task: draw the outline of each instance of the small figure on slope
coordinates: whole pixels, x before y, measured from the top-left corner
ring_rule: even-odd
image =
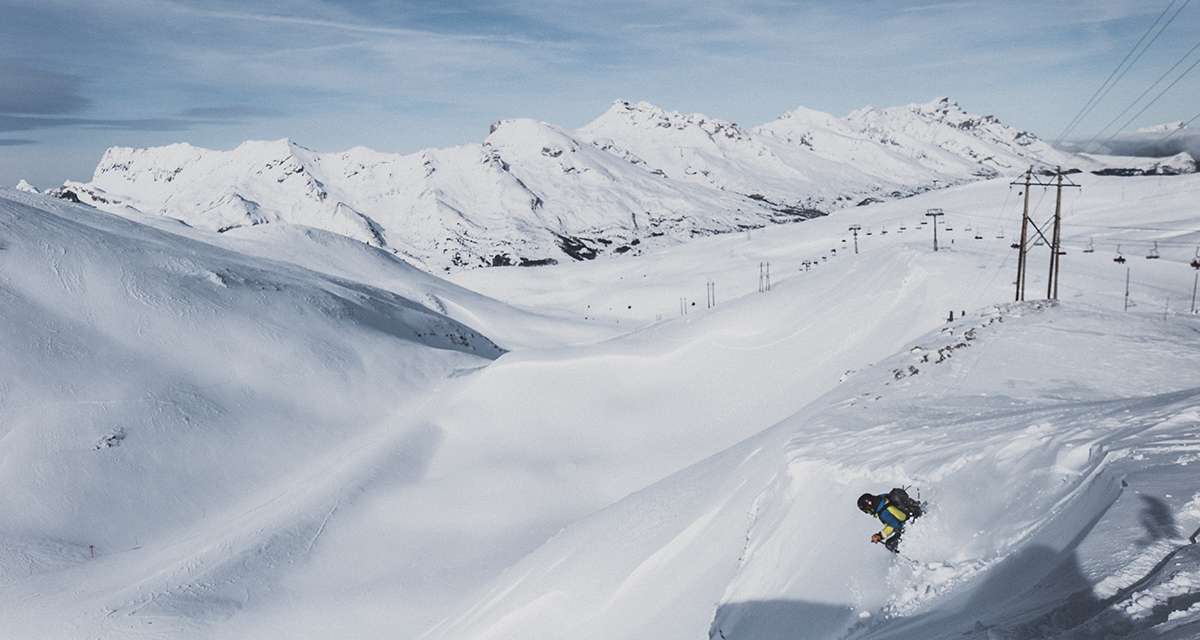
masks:
[[[883,524],[883,528],[871,536],[872,543],[882,543],[891,552],[898,553],[898,546],[906,524],[922,515],[922,505],[908,496],[907,492],[901,488],[895,488],[886,494],[878,495],[866,493],[859,497],[857,504],[858,508],[868,515],[878,518]]]

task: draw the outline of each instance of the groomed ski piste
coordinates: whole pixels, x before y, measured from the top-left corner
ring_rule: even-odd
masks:
[[[403,264],[390,253],[317,230],[271,225],[213,234],[161,218],[127,219],[16,190],[0,193],[0,333],[6,358],[0,373],[0,626],[14,638],[725,638],[904,638],[1194,637],[1200,633],[1200,548],[1186,540],[1200,525],[1200,321],[1188,313],[1194,246],[1200,241],[1199,176],[1081,177],[1082,192],[1068,195],[1060,303],[1044,303],[1046,248],[1034,247],[1025,303],[1011,303],[1020,197],[1004,178],[843,211],[808,222],[703,239],[639,256],[549,267],[475,270],[441,280]],[[878,524],[854,509],[856,495],[908,484],[931,504],[893,556],[867,540]],[[933,206],[945,210],[936,253],[923,214]],[[1034,192],[1034,218],[1041,225],[1054,199]],[[759,263],[771,262],[771,290],[760,293]],[[716,282],[716,307],[705,308],[708,281]],[[856,255],[848,225],[862,224]]]

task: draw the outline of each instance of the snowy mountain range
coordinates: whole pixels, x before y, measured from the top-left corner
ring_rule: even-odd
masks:
[[[699,114],[674,113],[647,103],[615,102],[603,115],[576,131],[528,119],[497,121],[483,143],[399,155],[358,147],[339,153],[319,153],[290,140],[250,141],[226,152],[180,144],[144,149],[113,147],[105,153],[88,183],[67,182],[56,194],[123,215],[161,215],[220,232],[280,221],[329,230],[397,253],[427,269],[448,271],[481,266],[532,265],[642,251],[692,238],[808,219],[845,207],[899,198],[946,186],[1018,172],[1031,165],[1093,170],[1106,167],[1104,160],[1059,151],[1030,133],[1008,126],[994,116],[970,114],[948,97],[922,104],[857,110],[843,117],[800,108],[753,129]]]

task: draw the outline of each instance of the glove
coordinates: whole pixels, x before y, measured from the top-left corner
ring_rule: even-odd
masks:
[[[883,537],[881,533],[876,533],[871,536],[871,543],[880,543],[883,541]]]

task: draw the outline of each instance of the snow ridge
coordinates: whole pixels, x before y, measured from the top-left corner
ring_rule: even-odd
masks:
[[[993,116],[971,114],[946,97],[925,104],[856,111],[844,118],[800,108],[754,129],[700,114],[672,112],[645,102],[617,101],[597,119],[576,131],[529,119],[499,120],[482,143],[399,155],[358,147],[338,153],[319,153],[290,140],[248,141],[229,151],[207,150],[183,143],[148,149],[113,147],[103,155],[90,182],[65,184],[56,194],[123,215],[163,215],[221,233],[276,222],[323,228],[397,253],[427,269],[446,271],[484,266],[535,265],[631,253],[696,237],[810,219],[843,207],[889,199],[1044,164],[1090,169],[1100,165],[1096,159],[1059,152],[1029,133],[1007,126]]]

